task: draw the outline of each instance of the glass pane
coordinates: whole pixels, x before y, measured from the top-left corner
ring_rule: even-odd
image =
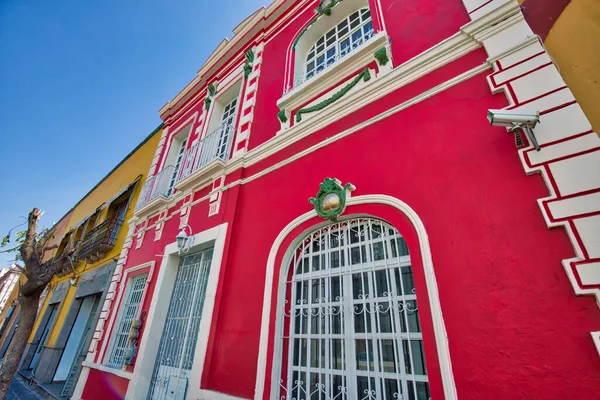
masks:
[[[368,371],[373,371],[374,369],[373,346],[373,342],[370,340],[355,340],[356,358],[356,366],[357,370]]]
[[[396,365],[395,352],[393,340],[381,340],[381,357],[380,359],[382,363],[382,368],[384,372],[395,373],[396,371]]]
[[[331,369],[342,370],[346,367],[345,366],[342,350],[343,352],[343,340],[333,339],[335,340],[331,340]]]

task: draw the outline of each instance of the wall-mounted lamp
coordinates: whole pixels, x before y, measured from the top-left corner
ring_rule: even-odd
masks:
[[[177,246],[179,250],[180,254],[187,253],[193,245],[194,239],[191,228],[186,224],[176,237],[177,242]],[[189,235],[188,235],[185,228],[189,229]]]
[[[503,126],[515,134],[515,143],[518,148],[523,147],[523,141],[521,135],[521,130],[525,133],[530,141],[535,147],[536,151],[540,151],[540,147],[532,129],[540,122],[540,116],[539,112],[507,110],[496,110],[490,109],[488,112],[488,120],[492,126]]]

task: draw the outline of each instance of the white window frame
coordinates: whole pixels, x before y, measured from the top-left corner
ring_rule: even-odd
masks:
[[[124,351],[128,346],[122,347],[118,345],[119,337],[125,335],[125,344],[128,345],[128,332],[119,332],[124,324],[130,325],[132,321],[140,317],[139,316],[141,307],[143,307],[144,295],[147,285],[149,272],[144,272],[129,277],[125,290],[122,303],[120,304],[118,314],[114,324],[109,346],[110,350],[108,353],[105,361],[107,366],[111,368],[121,368],[123,365],[123,357],[124,353],[121,354],[119,362],[111,361],[117,351],[120,349]],[[137,289],[139,292],[139,298],[135,310],[130,318],[129,316],[124,322],[124,314],[127,307],[131,305],[131,302],[134,288],[133,287],[137,280],[143,280],[141,289]]]
[[[295,87],[313,78],[328,68],[334,65],[340,59],[352,53],[352,51],[374,36],[374,33],[371,14],[368,6],[355,11],[340,21],[314,42],[307,54],[304,64],[303,74],[295,81],[294,86]],[[341,48],[344,42],[348,43],[347,47]],[[319,62],[321,56],[323,61]]]

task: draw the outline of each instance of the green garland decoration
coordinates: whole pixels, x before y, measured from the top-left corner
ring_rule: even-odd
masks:
[[[217,84],[213,82],[214,83],[209,84],[208,89],[209,95],[212,97],[214,97],[216,93],[217,88]]]
[[[252,72],[254,59],[255,59],[255,55],[252,49],[249,49],[245,55],[246,59],[243,69],[244,67],[244,77],[247,79],[251,72]]]
[[[277,115],[278,119],[282,122],[280,123],[285,123],[289,120],[288,119],[286,115],[286,111],[284,108],[282,111],[281,109]]]
[[[209,84],[208,89],[208,96],[206,97],[204,101],[206,110],[209,110],[212,101],[211,98],[215,96],[217,89],[217,84],[213,82]]]
[[[334,0],[324,7],[323,6],[324,0],[321,0],[320,4],[315,10],[317,15],[300,33],[293,42],[292,51],[294,51],[300,39],[307,30],[323,15],[330,16],[331,14],[331,9],[343,0]]]
[[[342,97],[349,91],[362,79],[366,82],[370,80],[371,76],[368,68],[366,68],[361,72],[349,83],[343,88],[331,97],[313,106],[301,109],[296,112],[296,122],[300,122],[302,114],[321,110],[338,100]]]
[[[389,61],[386,48],[384,47],[383,47],[374,52],[374,56],[381,66],[385,66]]]

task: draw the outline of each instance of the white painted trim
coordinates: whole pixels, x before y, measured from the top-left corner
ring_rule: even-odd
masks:
[[[82,367],[75,389],[71,398],[71,400],[80,400],[82,399],[83,391],[87,382],[88,377],[90,368],[85,366],[85,362],[86,361],[82,362]]]
[[[141,400],[146,398],[162,333],[180,257],[176,242],[172,242],[165,247],[154,290],[145,330],[141,341],[132,379],[127,392],[127,399],[134,400]],[[192,368],[188,385],[187,399],[201,399],[200,383],[203,371],[213,314],[227,231],[228,223],[224,223],[194,235],[194,245],[190,250],[190,254],[202,248],[206,243],[214,241],[214,247],[206,293]]]
[[[204,389],[200,389],[202,390],[199,390],[199,397],[196,399],[203,400],[246,400],[248,399],[233,396],[218,392]]]
[[[133,372],[126,371],[119,369],[111,368],[104,365],[99,364],[87,361],[83,361],[82,366],[92,369],[95,369],[107,373],[126,379],[131,380],[133,376]]]
[[[162,155],[163,155],[158,172],[162,171],[164,168],[168,158],[174,138],[183,130],[189,126],[189,131],[187,137],[189,138],[193,132],[193,128],[196,123],[197,119],[199,113],[197,111],[188,118],[178,125],[177,130],[170,132],[166,139],[163,149]],[[189,147],[189,140],[185,147]],[[170,125],[173,126],[173,124]]]
[[[429,299],[437,351],[445,397],[446,400],[456,400],[457,396],[453,375],[446,330],[444,323],[428,237],[423,222],[412,208],[398,199],[386,195],[376,194],[353,197],[347,201],[348,206],[364,204],[382,204],[391,206],[405,214],[414,226],[418,236]],[[257,374],[255,390],[255,400],[262,400],[265,389],[266,366],[268,357],[269,331],[276,257],[280,247],[286,237],[298,226],[316,216],[316,212],[313,210],[298,217],[288,224],[279,234],[275,240],[268,257],[266,270],[259,350],[257,365]],[[278,378],[272,381],[272,386],[278,385]],[[271,398],[274,398],[273,393],[269,387]],[[283,266],[287,265],[284,260]],[[275,359],[273,365],[275,369]]]

